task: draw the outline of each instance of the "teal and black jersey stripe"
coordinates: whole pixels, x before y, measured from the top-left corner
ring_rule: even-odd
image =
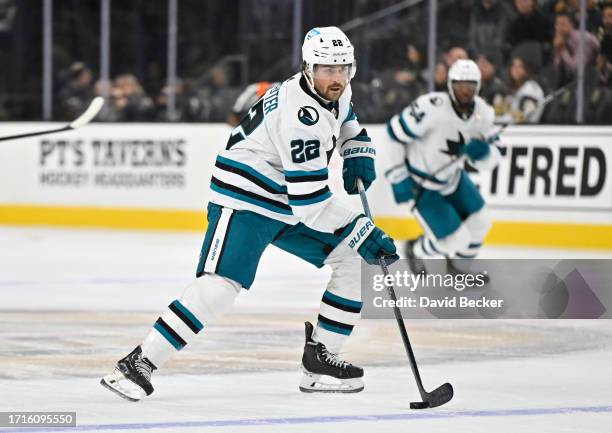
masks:
[[[355,120],[357,120],[357,116],[355,114],[353,110],[353,106],[352,101],[349,106],[349,110],[347,115],[343,122],[343,124],[350,121]]]
[[[285,178],[286,182],[293,183],[306,182],[323,181],[328,179],[328,168],[323,169],[314,171],[285,171]]]
[[[402,113],[400,112],[398,116],[399,116],[399,122],[402,129],[405,134],[410,137],[414,139],[418,139],[418,136],[412,132],[405,120]]]
[[[324,187],[311,193],[305,194],[300,194],[296,195],[290,194],[288,195],[289,201],[290,206],[300,206],[312,204],[320,202],[325,200],[332,196],[332,195],[327,185]]]
[[[388,121],[386,125],[387,129],[387,132],[391,139],[402,144],[406,144],[406,142],[399,139],[393,130],[392,126],[390,121]]]
[[[222,170],[230,172],[239,175],[257,185],[266,191],[275,194],[286,194],[287,190],[286,186],[280,185],[271,179],[245,164],[240,163],[224,157],[218,156],[215,163],[215,166]]]
[[[169,309],[178,317],[196,334],[202,330],[204,326],[195,316],[192,312],[183,305],[179,300],[175,300],[169,305]]]
[[[183,339],[160,317],[154,324],[154,328],[164,336],[168,342],[174,346],[178,350],[179,350],[186,346],[187,342]]]
[[[260,206],[272,211],[288,215],[292,215],[292,211],[290,206],[282,202],[265,197],[224,182],[214,177],[211,178],[211,189],[219,193]]]

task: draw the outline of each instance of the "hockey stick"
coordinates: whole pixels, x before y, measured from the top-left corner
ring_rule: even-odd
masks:
[[[99,96],[94,98],[86,110],[76,119],[67,125],[60,128],[29,133],[0,137],[0,141],[4,141],[36,136],[77,129],[87,124],[98,114],[104,103],[104,98]]]
[[[387,285],[386,288],[390,298],[394,301],[393,306],[394,313],[413,374],[415,378],[422,402],[410,402],[410,409],[421,409],[437,407],[446,403],[451,400],[454,394],[453,388],[450,383],[445,383],[432,391],[428,393],[424,388],[416,360],[403,320],[400,310],[396,305],[397,301],[394,289],[392,285]],[[357,184],[359,193],[364,211],[368,218],[372,218],[364,186],[362,180],[358,177]],[[388,265],[382,256],[379,260],[380,265],[385,276],[389,275]]]

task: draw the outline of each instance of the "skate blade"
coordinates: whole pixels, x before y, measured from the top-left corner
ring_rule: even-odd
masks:
[[[300,391],[306,393],[354,393],[361,392],[364,388],[364,384],[362,378],[343,379],[339,379],[328,376],[309,373],[304,372],[302,380],[299,387]]]
[[[104,377],[100,380],[100,384],[122,398],[129,401],[136,402],[146,396],[145,391],[140,387],[125,377],[117,368],[114,372]]]

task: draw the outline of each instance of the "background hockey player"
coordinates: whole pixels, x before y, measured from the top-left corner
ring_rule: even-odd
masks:
[[[266,92],[270,88],[281,83],[271,83],[267,81],[262,81],[250,84],[240,93],[233,105],[226,121],[230,126],[234,127],[238,125],[242,118],[246,115],[248,111]]]
[[[372,264],[378,257],[397,258],[394,242],[363,215],[338,201],[328,189],[328,162],[335,148],[342,154],[344,187],[349,194],[357,194],[356,178],[361,178],[367,188],[374,180],[374,148],[365,130],[360,127],[352,107],[350,81],[355,73],[354,50],[347,36],[336,27],[314,28],[306,35],[303,46],[303,70],[279,85],[269,89],[232,132],[225,149],[217,157],[211,181],[212,198],[208,208],[208,227],[201,251],[196,278],[179,299],[172,302],[155,324],[143,343],[118,363],[115,371],[102,379],[102,384],[126,399],[137,400],[152,393],[151,373],[181,349],[216,318],[230,308],[241,289],[249,289],[254,279],[259,260],[266,247],[272,244],[317,266],[331,265],[332,275],[322,299],[317,326],[306,323],[306,341],[302,363],[304,374],[300,389],[306,392],[356,392],[363,389],[363,370],[343,360],[337,355],[359,317],[361,306],[359,256]],[[324,385],[319,381],[322,374],[337,379],[336,385]]]
[[[425,234],[415,241],[408,242],[407,253],[413,272],[424,271],[423,258],[475,258],[491,225],[482,196],[464,169],[464,159],[439,172],[444,165],[465,155],[476,169],[493,169],[499,161],[498,137],[494,128],[494,109],[478,96],[481,75],[475,61],[457,60],[451,67],[448,76],[448,92],[434,92],[423,95],[387,122],[387,131],[393,142],[388,150],[394,165],[385,174],[391,183],[395,200],[399,203],[416,202],[414,213]],[[456,261],[449,261],[451,271],[457,265]]]

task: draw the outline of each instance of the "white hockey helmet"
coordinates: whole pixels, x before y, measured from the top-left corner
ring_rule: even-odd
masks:
[[[302,48],[302,56],[304,64],[304,72],[311,86],[313,87],[314,65],[349,65],[349,80],[355,76],[356,71],[356,67],[354,55],[354,49],[348,37],[338,27],[317,27],[312,29],[306,34]]]
[[[465,59],[458,59],[453,63],[448,72],[448,77],[447,84],[449,93],[454,103],[458,103],[454,94],[452,84],[455,82],[473,82],[475,85],[475,91],[474,95],[478,95],[481,84],[481,72],[477,65],[473,60]]]

